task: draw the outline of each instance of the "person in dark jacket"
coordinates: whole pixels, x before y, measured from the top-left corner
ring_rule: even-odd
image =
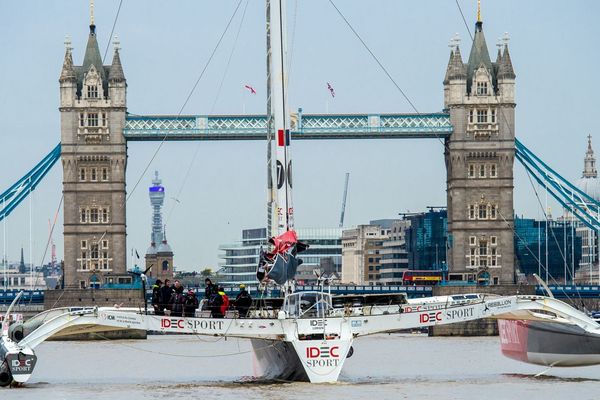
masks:
[[[170,306],[169,301],[170,301],[173,290],[171,286],[170,285],[170,281],[169,279],[165,279],[164,286],[161,287],[160,294],[160,300],[159,307],[162,313],[164,314],[164,310],[166,309],[170,310]]]
[[[240,291],[235,300],[235,305],[238,311],[241,318],[245,318],[247,315],[250,308],[252,304],[252,299],[246,288],[244,284],[239,285]]]
[[[196,309],[198,308],[199,302],[194,291],[191,289],[189,289],[188,292],[185,297],[183,308],[184,313],[184,317],[194,317]]]
[[[211,314],[213,318],[223,318],[223,313],[221,312],[221,308],[223,304],[223,298],[218,291],[213,292],[209,300],[209,307],[211,311]]]
[[[213,294],[217,292],[217,285],[213,284],[210,278],[206,278],[205,281],[205,293],[204,298],[210,301],[210,298],[211,300]]]
[[[175,316],[180,317],[183,315],[183,308],[185,299],[183,293],[184,289],[180,282],[176,279],[173,289],[173,293],[171,294],[170,303],[171,316]]]
[[[161,289],[162,281],[158,278],[152,288],[152,297],[151,304],[154,309],[155,316],[156,315],[164,315],[164,311],[160,309],[161,299]]]

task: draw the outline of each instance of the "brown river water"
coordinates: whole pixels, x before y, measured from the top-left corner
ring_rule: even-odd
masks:
[[[577,400],[600,399],[600,366],[577,368],[553,368],[544,375],[535,377],[546,368],[521,363],[501,356],[498,337],[450,338],[430,338],[425,335],[393,334],[360,338],[354,342],[355,353],[346,362],[338,384],[282,383],[252,383],[252,358],[249,341],[233,339],[221,340],[191,336],[151,336],[144,341],[45,342],[36,349],[38,363],[31,379],[24,387],[10,389],[0,388],[0,399],[54,400],[59,399],[129,400],[144,399],[261,399],[310,400],[333,399],[345,400],[364,399],[376,400],[391,399],[506,399],[529,400],[570,399]]]

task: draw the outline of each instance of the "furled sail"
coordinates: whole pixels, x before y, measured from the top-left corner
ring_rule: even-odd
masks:
[[[273,251],[267,252],[261,251],[257,273],[257,278],[260,282],[268,278],[278,284],[284,284],[286,281],[294,279],[298,268],[302,263],[302,259],[297,258],[297,254],[302,252],[310,246],[306,244],[298,241],[296,231],[287,231],[276,237],[272,237],[269,241],[274,247]]]

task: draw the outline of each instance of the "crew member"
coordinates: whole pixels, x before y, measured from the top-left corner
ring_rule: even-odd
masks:
[[[164,315],[164,311],[160,308],[161,298],[161,289],[162,281],[158,278],[152,287],[152,298],[151,303],[154,310],[155,315]]]
[[[247,315],[250,308],[252,304],[252,299],[246,288],[245,284],[240,284],[239,289],[240,287],[240,292],[237,296],[235,300],[235,305],[238,311],[241,318],[245,318]]]
[[[195,315],[195,310],[198,308],[199,302],[193,289],[189,289],[185,297],[184,303],[183,307],[184,317],[194,317]]]
[[[225,292],[223,287],[219,287],[218,290],[218,294],[221,296],[222,300],[222,304],[220,308],[220,313],[224,316],[229,307],[230,303],[229,299],[226,293]]]
[[[171,295],[170,301],[171,311],[170,315],[180,317],[183,315],[183,308],[185,299],[183,293],[184,289],[179,280],[176,280],[173,288],[173,292]]]
[[[160,292],[160,300],[159,307],[161,312],[164,313],[165,308],[166,309],[170,310],[170,304],[169,302],[171,298],[172,292],[173,294],[173,289],[170,285],[170,281],[169,279],[165,279],[164,286],[161,287]]]

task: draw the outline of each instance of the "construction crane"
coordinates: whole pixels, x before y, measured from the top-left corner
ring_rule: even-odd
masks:
[[[343,196],[342,203],[340,219],[339,226],[341,228],[343,227],[345,212],[346,203],[348,187],[349,179],[349,173],[346,173],[345,178],[345,183]]]

